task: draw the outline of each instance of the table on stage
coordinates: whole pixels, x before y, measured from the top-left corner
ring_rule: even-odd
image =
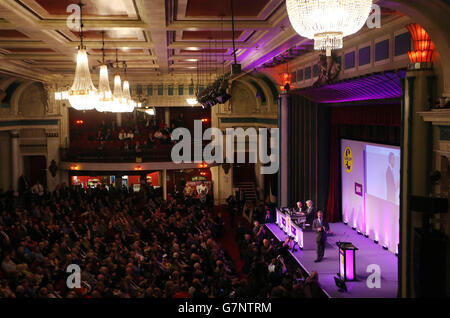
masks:
[[[290,237],[294,239],[297,243],[301,249],[308,250],[315,249],[316,247],[315,237],[315,233],[311,230],[304,229],[300,226],[294,222],[294,218],[288,213],[281,210],[277,208],[276,211],[276,224]]]

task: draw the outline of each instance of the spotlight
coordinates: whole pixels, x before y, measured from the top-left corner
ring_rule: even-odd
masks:
[[[364,234],[364,235],[367,239],[369,236],[369,234]]]
[[[334,280],[339,292],[347,292],[348,290],[344,280],[338,277],[334,277]]]
[[[354,230],[356,230],[356,227],[354,226],[351,228]]]
[[[376,239],[374,239],[374,243],[378,244],[380,242]]]
[[[227,102],[231,97],[231,95],[226,93],[222,96],[219,96],[217,99],[219,103],[219,104],[223,104]]]
[[[388,250],[388,247],[385,245],[384,245],[381,247],[385,250]]]
[[[398,252],[397,253],[396,251],[395,256],[398,257]]]
[[[357,232],[358,235],[362,235],[361,231],[358,229]]]
[[[232,96],[227,92],[228,88],[228,81],[230,74],[228,73],[219,78],[213,83],[198,93],[196,97],[199,103],[204,107],[211,107],[217,104],[222,104],[227,102]]]
[[[348,221],[346,221],[342,222],[346,225],[348,225]]]

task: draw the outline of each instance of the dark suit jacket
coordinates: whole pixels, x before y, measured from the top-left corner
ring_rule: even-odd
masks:
[[[316,209],[314,207],[310,207],[305,210],[306,215],[306,223],[311,224],[317,216],[316,215]]]
[[[302,206],[301,210],[300,208],[299,210],[298,206],[294,206],[296,207],[292,210],[295,212],[304,212],[305,210],[306,209]]]
[[[396,186],[394,176],[392,171],[390,167],[388,167],[386,171],[386,199],[394,203],[396,202]]]
[[[327,237],[327,233],[325,232],[328,231],[329,231],[329,226],[328,222],[324,219],[322,221],[322,226],[324,226],[326,230],[326,231],[319,231],[318,230],[321,226],[318,218],[317,218],[313,221],[313,225],[312,227],[313,229],[316,233],[316,241],[318,242],[322,241],[326,241]]]

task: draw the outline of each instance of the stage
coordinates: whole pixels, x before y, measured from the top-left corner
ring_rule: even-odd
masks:
[[[305,250],[301,250],[296,246],[297,252],[290,251],[291,254],[300,265],[308,274],[315,270],[319,273],[319,282],[324,292],[331,298],[397,298],[398,278],[397,258],[393,253],[383,249],[382,246],[375,243],[370,239],[358,234],[351,227],[341,223],[330,223],[330,230],[334,233],[329,235],[326,246],[324,259],[318,263],[314,263],[316,256],[316,249]],[[339,241],[351,242],[359,249],[356,253],[356,281],[346,282],[348,292],[339,292],[335,284],[334,279],[337,275],[339,269],[338,254],[338,248],[335,243]],[[366,273],[367,267],[372,264],[379,265],[381,273],[381,287],[371,289],[367,287],[366,282],[368,277],[372,272]],[[283,241],[287,235],[274,223],[266,224],[266,226],[270,231],[279,241]]]

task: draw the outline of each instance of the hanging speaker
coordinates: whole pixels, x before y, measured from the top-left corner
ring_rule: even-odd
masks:
[[[231,71],[231,75],[237,75],[241,73],[242,72],[241,65],[242,64],[232,64]]]

